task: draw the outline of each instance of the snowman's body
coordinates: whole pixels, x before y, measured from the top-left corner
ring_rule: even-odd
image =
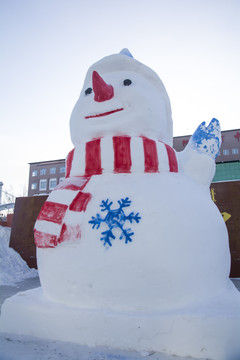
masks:
[[[38,262],[42,286],[46,293],[52,300],[76,307],[92,309],[109,309],[121,311],[146,312],[162,311],[179,308],[219,295],[226,290],[230,262],[226,227],[218,210],[212,201],[206,188],[178,173],[154,174],[107,174],[93,176],[85,187],[83,192],[93,195],[85,212],[69,212],[69,226],[80,224],[81,237],[77,240],[71,238],[52,248],[38,249]],[[102,222],[99,229],[93,229],[89,222],[98,212],[103,220],[110,211],[101,212],[100,203],[108,198],[113,204],[111,208],[116,211],[119,207],[118,201],[128,197],[131,201],[130,206],[123,209],[126,217],[132,212],[142,217],[138,222],[125,220],[123,228],[131,228],[132,240],[126,243],[125,238],[120,239],[122,231],[117,225],[111,230],[116,239],[110,239],[112,246],[100,239],[109,228],[106,222]]]

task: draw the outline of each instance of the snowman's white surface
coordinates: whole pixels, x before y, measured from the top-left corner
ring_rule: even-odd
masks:
[[[148,311],[174,309],[215,296],[226,290],[230,266],[230,259],[226,227],[220,214],[210,198],[209,187],[204,185],[210,182],[212,173],[208,174],[208,168],[214,161],[206,156],[197,154],[200,165],[200,174],[206,166],[207,174],[203,181],[195,181],[181,173],[181,167],[179,173],[139,174],[106,174],[93,176],[84,191],[92,193],[92,199],[87,208],[86,212],[73,220],[79,222],[81,227],[81,240],[63,243],[52,249],[38,249],[38,264],[41,282],[45,294],[53,300],[77,307],[137,311]],[[94,65],[88,71],[82,92],[72,114],[70,124],[72,141],[76,147],[81,141],[95,138],[115,135],[146,136],[172,145],[172,123],[169,99],[162,82],[152,70],[137,62],[123,55],[113,55]],[[111,248],[104,247],[100,239],[102,230],[92,229],[89,220],[100,211],[99,204],[108,198],[117,206],[117,201],[128,196],[132,202],[129,211],[139,212],[142,220],[137,224],[129,224],[134,233],[133,241],[127,244],[116,238]],[[98,71],[106,83],[114,87],[114,95],[110,100],[99,102],[94,100],[94,93],[85,94],[85,90],[92,87],[91,79],[93,71]],[[190,164],[186,172],[192,172],[192,178],[199,178]],[[129,79],[133,82],[128,87],[123,84],[124,79]],[[105,116],[100,115],[117,109],[124,109]]]
[[[171,109],[169,99],[164,86],[156,73],[144,65],[124,55],[119,54],[109,56],[95,64],[88,70],[84,84],[83,89],[71,115],[70,124],[71,137],[72,141],[75,146],[82,140],[86,141],[97,137],[118,135],[145,136],[158,139],[172,146],[172,128]],[[112,85],[114,89],[114,96],[110,99],[106,101],[100,102],[94,100],[94,93],[86,95],[85,90],[92,87],[92,72],[97,70],[106,83]],[[87,119],[86,116],[97,115],[117,109],[124,109],[110,115]],[[133,83],[128,86],[124,86],[123,81],[129,78]]]
[[[79,220],[81,224],[82,236],[80,242],[63,243],[52,249],[38,249],[38,262],[42,287],[47,295],[53,300],[77,307],[95,309],[106,309],[141,312],[160,311],[174,309],[202,301],[220,294],[226,290],[230,263],[226,227],[216,207],[211,200],[207,189],[179,174],[147,174],[125,175],[108,174],[100,176],[94,176],[87,186],[86,191],[92,192],[93,197],[86,211]],[[138,211],[141,218],[139,224],[128,224],[134,232],[133,242],[126,244],[116,236],[112,243],[112,247],[104,247],[100,240],[101,232],[108,228],[92,229],[88,221],[100,210],[99,206],[102,200],[108,197],[116,207],[119,199],[127,196],[133,201],[126,213]]]

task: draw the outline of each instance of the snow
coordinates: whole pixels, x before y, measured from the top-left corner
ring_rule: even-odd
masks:
[[[77,344],[56,341],[37,339],[33,337],[18,336],[6,334],[4,337],[0,337],[0,360],[142,360],[146,359],[153,360],[190,360],[185,358],[144,351],[141,353],[134,351],[128,351],[110,350],[105,347],[100,347],[90,348],[86,346],[81,346]]]
[[[17,252],[13,249],[9,247],[11,229],[7,227],[0,226],[0,285],[13,285],[18,282],[22,281],[26,279],[38,276],[38,273],[36,269],[30,269],[25,262]]]

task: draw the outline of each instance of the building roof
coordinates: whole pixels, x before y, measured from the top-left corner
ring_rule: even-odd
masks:
[[[53,163],[58,163],[62,161],[64,161],[67,159],[57,159],[53,160],[40,161],[36,162],[30,162],[27,164],[31,165],[36,164],[41,164],[41,165]]]

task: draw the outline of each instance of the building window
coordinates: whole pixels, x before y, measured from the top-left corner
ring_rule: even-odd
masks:
[[[31,186],[31,190],[36,190],[37,188],[37,183],[32,183]]]
[[[42,179],[40,180],[39,189],[40,191],[44,191],[47,190],[47,180],[46,179]]]
[[[239,153],[239,149],[237,148],[233,148],[232,150],[232,154],[238,154]]]
[[[53,178],[49,180],[49,190],[52,190],[56,187],[57,183],[57,179],[55,178]]]
[[[37,170],[33,170],[32,173],[33,178],[34,177],[38,175],[38,171]]]
[[[40,171],[40,175],[46,175],[46,168],[42,168]]]
[[[65,166],[61,166],[63,167],[60,167],[60,173],[65,173]]]
[[[51,169],[50,167],[50,174],[56,174],[56,167],[52,167]]]
[[[223,151],[223,155],[229,155],[230,153],[229,149],[224,149]]]
[[[65,178],[66,177],[60,177],[59,179],[59,183],[63,181]]]

